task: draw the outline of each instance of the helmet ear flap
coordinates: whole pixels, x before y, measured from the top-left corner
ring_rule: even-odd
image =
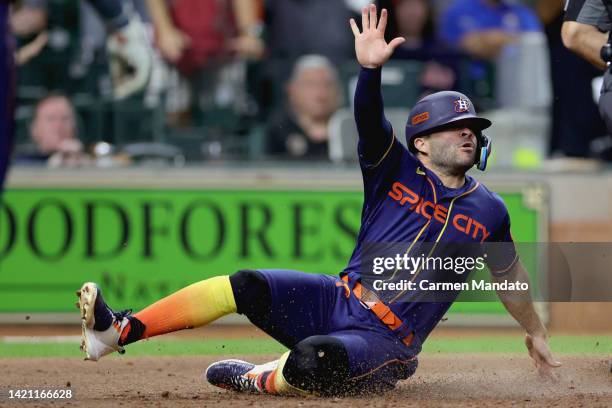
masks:
[[[477,136],[478,144],[477,155],[475,164],[478,170],[485,171],[487,165],[488,159],[491,153],[492,149],[492,143],[490,139],[482,133]]]

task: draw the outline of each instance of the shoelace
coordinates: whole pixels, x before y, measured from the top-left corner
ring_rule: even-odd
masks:
[[[255,380],[254,378],[249,378],[243,375],[234,376],[230,377],[230,384],[236,389],[242,391],[247,391],[256,392],[258,391],[256,387]]]
[[[131,315],[132,313],[132,309],[126,309],[121,311],[115,312],[111,310],[111,309],[107,307],[113,316],[114,320],[120,322],[125,318]],[[125,354],[125,348],[124,350],[122,346],[117,350],[119,354]]]
[[[119,321],[126,317],[127,317],[132,314],[132,309],[127,309],[121,311],[115,312],[111,310],[111,314],[112,313],[114,318]]]

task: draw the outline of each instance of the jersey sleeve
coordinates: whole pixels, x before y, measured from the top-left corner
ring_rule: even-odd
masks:
[[[394,137],[390,146],[383,159],[374,167],[367,167],[362,164],[361,166],[364,185],[364,195],[366,207],[373,203],[382,197],[386,197],[387,192],[391,185],[395,180],[394,175],[400,173],[403,164],[406,160],[406,155],[410,155],[402,144]]]
[[[367,169],[379,166],[389,152],[394,141],[392,126],[386,118],[384,114],[384,107],[381,89],[381,80],[382,68],[372,69],[362,68],[359,74],[354,100],[354,113],[359,137],[358,146],[359,161],[362,167]]]
[[[359,77],[355,94],[354,108],[355,119],[357,126],[359,139],[358,144],[358,155],[364,181],[365,204],[372,203],[379,197],[379,193],[393,182],[393,175],[402,170],[416,169],[418,162],[399,141],[395,136],[391,125],[384,115],[383,97],[381,91],[381,69],[370,69],[362,68]]]
[[[483,245],[486,256],[486,261],[492,275],[499,277],[505,276],[515,264],[518,260],[518,256],[513,239],[511,235],[510,226],[510,217],[504,204],[501,201],[502,214],[503,218],[499,226],[488,238]]]

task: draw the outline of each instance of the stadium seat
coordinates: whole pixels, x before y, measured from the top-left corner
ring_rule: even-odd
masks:
[[[337,163],[342,162],[351,162],[357,160],[357,143],[358,139],[357,130],[352,110],[348,108],[343,108],[336,112],[329,122],[329,150],[330,160]],[[409,112],[409,109],[403,108],[390,108],[385,110],[385,114],[387,118],[391,123],[396,136],[401,143],[405,144],[404,130]]]
[[[390,61],[384,66],[382,77],[382,91],[386,108],[403,108],[411,106],[417,102],[420,91],[420,77],[422,69],[422,63],[415,61]],[[352,105],[359,72],[359,66],[354,62],[350,62],[341,67],[340,73],[341,80],[344,86],[346,100],[348,105]]]

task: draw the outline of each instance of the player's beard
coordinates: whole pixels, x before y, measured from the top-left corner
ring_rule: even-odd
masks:
[[[468,154],[462,151],[460,146],[450,146],[445,143],[440,143],[432,142],[429,157],[429,159],[432,165],[442,170],[449,175],[463,175],[474,165],[476,152],[476,148],[474,148],[472,153]]]

